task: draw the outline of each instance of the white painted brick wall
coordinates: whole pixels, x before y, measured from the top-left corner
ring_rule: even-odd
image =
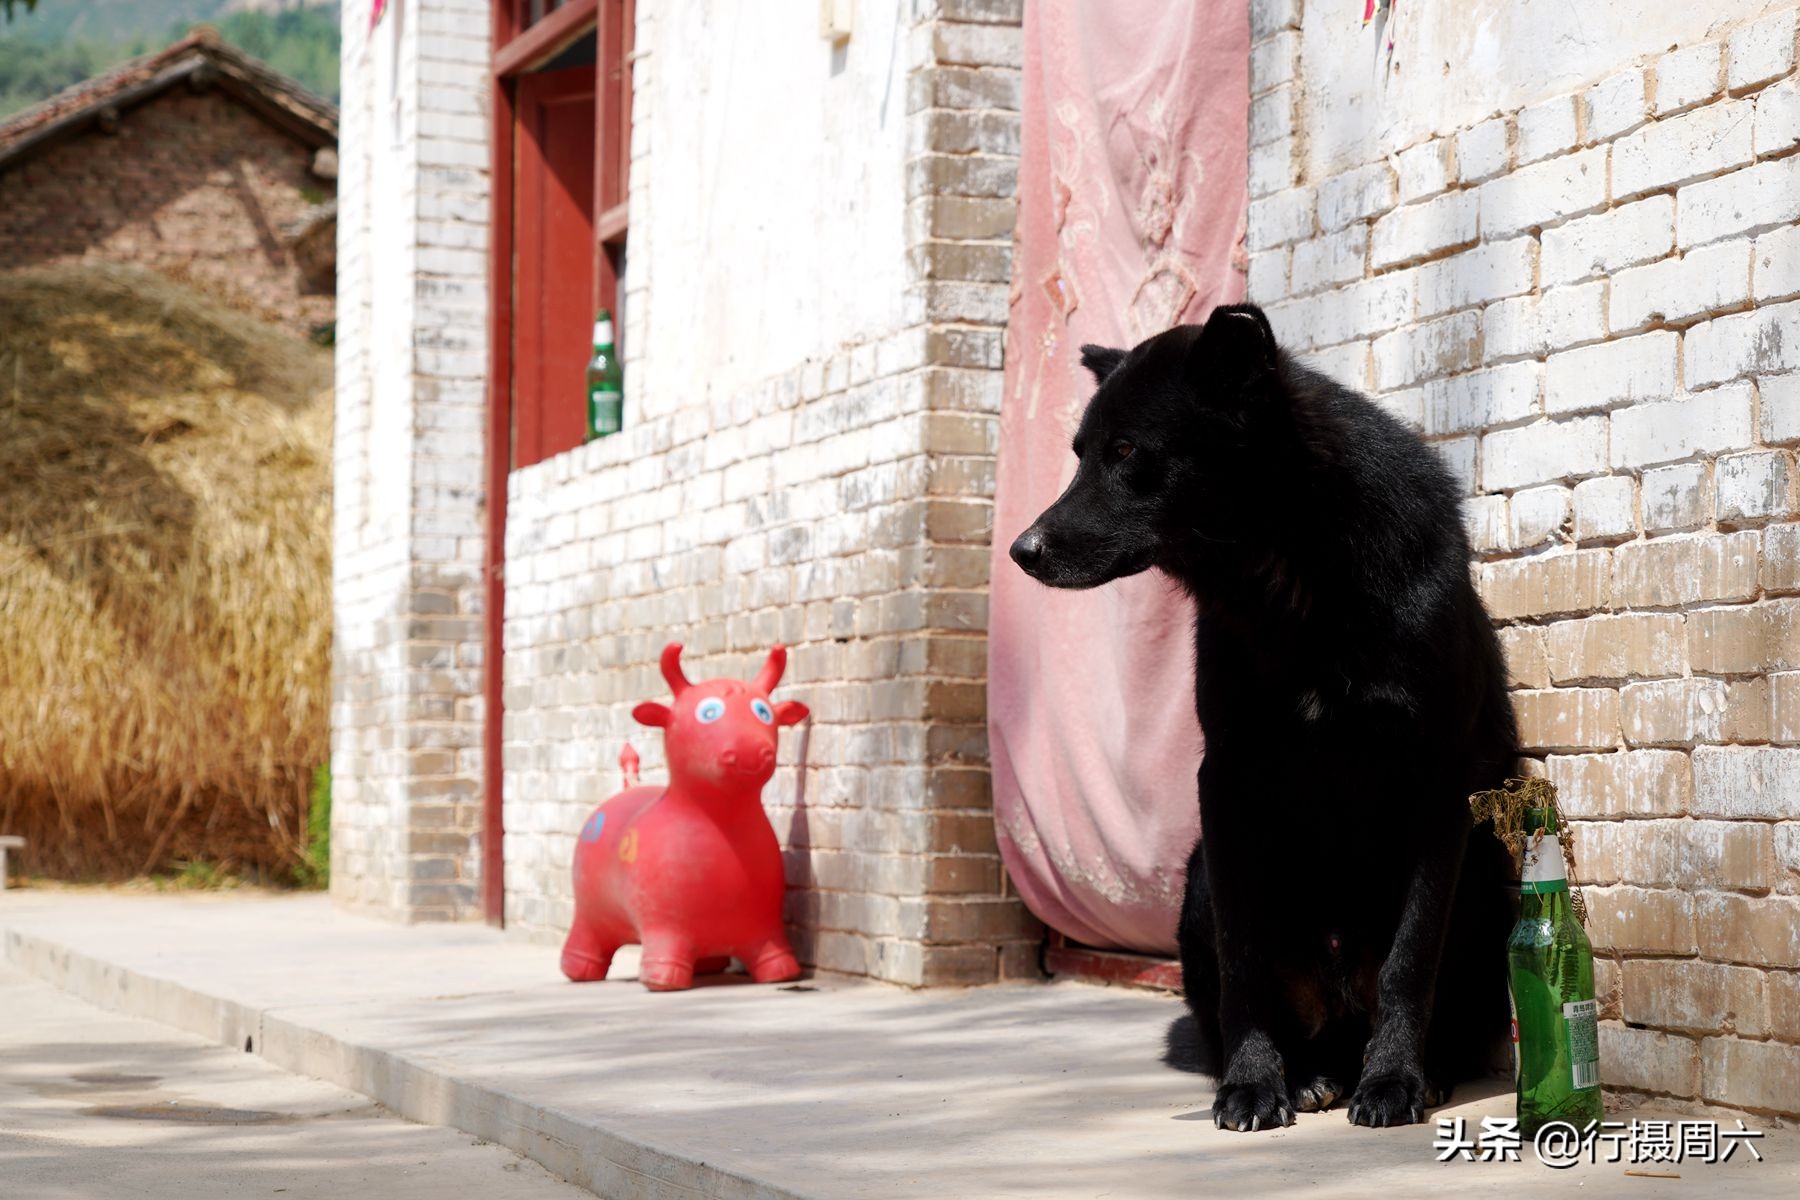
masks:
[[[1662,258],[1671,252],[1674,244],[1675,200],[1668,195],[1659,195],[1546,230],[1542,237],[1541,286],[1548,287],[1611,274],[1629,266]]]
[[[1518,551],[1528,550],[1559,541],[1572,516],[1572,496],[1570,488],[1553,485],[1522,490],[1511,496],[1509,511],[1509,532],[1511,549]]]
[[[1579,145],[1575,96],[1560,96],[1520,110],[1516,120],[1517,142],[1517,165],[1525,165],[1573,150]]]
[[[1495,301],[1531,291],[1539,249],[1531,238],[1514,238],[1497,241],[1486,241],[1466,251],[1425,263],[1414,269],[1419,317],[1429,317],[1455,309]]]
[[[1656,116],[1663,117],[1692,107],[1716,96],[1723,84],[1723,46],[1715,41],[1679,49],[1660,58],[1654,68],[1654,111]]]
[[[1583,98],[1585,108],[1587,137],[1590,142],[1605,142],[1635,129],[1647,119],[1647,87],[1645,73],[1641,70],[1628,70],[1612,75],[1588,89]]]
[[[1483,184],[1480,190],[1481,225],[1483,238],[1495,238],[1517,233],[1530,227],[1551,224],[1604,206],[1607,193],[1607,151],[1603,148],[1592,148],[1520,168]]]
[[[1596,415],[1554,423],[1544,422],[1517,429],[1504,429],[1488,433],[1481,438],[1481,486],[1488,490],[1511,490],[1536,484],[1599,474],[1607,468],[1608,418]]]
[[[1635,506],[1635,486],[1630,476],[1619,475],[1594,478],[1579,482],[1573,489],[1574,532],[1577,541],[1597,541],[1633,535],[1637,528]]]
[[[1495,177],[1510,166],[1510,123],[1505,117],[1499,117],[1478,124],[1458,134],[1455,140],[1457,169],[1460,180],[1464,185],[1476,183]]]
[[[1670,258],[1617,273],[1611,279],[1609,319],[1613,333],[1628,333],[1657,320],[1672,324],[1685,323],[1696,317],[1742,305],[1749,297],[1751,249],[1749,241],[1734,241],[1695,248],[1679,258]]]
[[[1536,70],[1573,49],[1553,33],[1557,12],[1513,28],[1503,77],[1477,95],[1511,97],[1496,114],[1427,73],[1368,93],[1363,61],[1320,49],[1338,43],[1337,14],[1283,5],[1281,28],[1303,18],[1298,62],[1280,55],[1280,85],[1297,89],[1305,182],[1331,211],[1305,210],[1304,189],[1291,189],[1267,243],[1306,242],[1318,227],[1339,226],[1344,240],[1305,249],[1306,301],[1282,303],[1276,329],[1420,429],[1470,493],[1463,513],[1490,611],[1501,623],[1531,765],[1559,782],[1566,811],[1578,817],[1591,903],[1617,914],[1595,937],[1601,980],[1636,979],[1602,1025],[1615,1042],[1619,1017],[1644,1018],[1640,973],[1731,973],[1747,987],[1765,987],[1764,967],[1800,966],[1800,943],[1770,951],[1746,929],[1788,929],[1800,914],[1800,785],[1800,598],[1800,545],[1794,453],[1800,442],[1800,82],[1795,74],[1796,3],[1756,1],[1694,10],[1681,35],[1626,45],[1644,20],[1582,9],[1583,71]],[[1773,1035],[1774,1009],[1738,1004],[1733,1024],[1707,1004],[1688,1004],[1675,1028],[1659,1014],[1632,1033],[1657,1056],[1606,1068],[1607,1086],[1726,1105],[1800,1112],[1789,1083],[1800,1068],[1800,1029]],[[1450,7],[1435,15],[1426,44],[1448,43],[1463,22],[1505,20]],[[1345,247],[1366,226],[1368,254],[1359,275]],[[1383,163],[1394,173],[1389,207],[1372,205]],[[1692,852],[1674,850],[1692,826]]]
[[[1382,391],[1394,390],[1428,379],[1465,370],[1478,363],[1479,321],[1474,313],[1461,312],[1387,334],[1375,340],[1373,347],[1375,388]]]
[[[1791,511],[1792,463],[1787,453],[1775,449],[1721,457],[1716,466],[1716,501],[1718,520],[1736,523],[1760,520],[1787,515]]]
[[[1641,468],[1698,454],[1715,454],[1748,446],[1754,443],[1754,396],[1748,384],[1739,384],[1658,402],[1634,404],[1615,413],[1612,418],[1611,461],[1614,468]]]
[[[481,779],[482,442],[485,372],[487,166],[485,104],[488,17],[484,8],[450,0],[419,0],[405,21],[388,20],[370,31],[365,7],[344,9],[343,133],[340,139],[339,292],[334,468],[333,895],[342,904],[412,921],[460,919],[475,916]]]
[[[1360,223],[1293,246],[1289,285],[1293,294],[1300,295],[1312,292],[1326,286],[1360,280],[1364,273],[1368,242],[1368,225]]]
[[[1454,170],[1452,165],[1454,142],[1447,139],[1422,143],[1400,152],[1397,157],[1398,200],[1403,203],[1410,203],[1437,195],[1449,187],[1454,179]]]
[[[1685,337],[1684,365],[1688,387],[1703,387],[1747,374],[1779,373],[1800,368],[1800,303],[1791,302],[1760,308],[1750,312],[1721,317],[1694,327]]]
[[[1385,163],[1374,163],[1324,181],[1317,191],[1317,208],[1320,227],[1327,232],[1336,231],[1351,223],[1388,210],[1394,203],[1396,193],[1395,172]]]
[[[1712,504],[1706,463],[1692,462],[1647,470],[1642,473],[1642,497],[1644,528],[1647,533],[1666,533],[1696,529],[1710,520]]]
[[[1517,424],[1539,414],[1544,366],[1536,362],[1518,362],[1429,382],[1423,387],[1423,431],[1430,436]]]
[[[1728,45],[1728,88],[1735,93],[1763,85],[1787,74],[1794,69],[1796,50],[1796,13],[1790,9],[1740,28],[1731,35]]]
[[[1476,195],[1471,192],[1454,192],[1417,204],[1395,209],[1375,222],[1371,236],[1371,266],[1382,268],[1431,255],[1453,247],[1469,245],[1475,242],[1479,226],[1479,209]]]
[[[1800,142],[1800,77],[1790,76],[1758,95],[1755,100],[1754,146],[1757,155],[1766,156],[1782,153]]]
[[[1668,398],[1676,389],[1677,337],[1673,332],[1659,331],[1635,337],[1578,348],[1551,355],[1546,361],[1544,409],[1551,416],[1611,407],[1634,400]]]
[[[1315,225],[1315,194],[1311,188],[1293,188],[1250,202],[1248,211],[1247,234],[1248,249],[1255,251],[1302,240],[1312,235]]]
[[[1764,441],[1773,444],[1800,441],[1800,374],[1763,377],[1759,382],[1760,400],[1760,433]]]
[[[1603,280],[1577,286],[1542,290],[1539,294],[1503,300],[1488,306],[1483,315],[1485,358],[1489,361],[1544,354],[1558,349],[1599,340],[1606,335],[1606,285]]]
[[[1612,194],[1615,201],[1698,179],[1749,163],[1752,156],[1753,106],[1747,101],[1725,101],[1647,126],[1612,143]]]
[[[1676,195],[1679,244],[1684,248],[1788,224],[1800,216],[1800,159],[1789,159],[1760,163],[1737,172],[1680,188]]]
[[[1758,303],[1764,304],[1800,295],[1800,226],[1789,226],[1758,237],[1755,241],[1752,255],[1754,278],[1753,293]]]

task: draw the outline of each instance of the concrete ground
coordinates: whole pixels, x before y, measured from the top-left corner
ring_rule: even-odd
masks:
[[[0,1195],[38,1200],[222,1200],[279,1194],[292,1198],[380,1197],[384,1200],[435,1200],[461,1194],[491,1200],[577,1200],[590,1194],[556,1179],[534,1161],[454,1130],[405,1122],[352,1091],[276,1069],[264,1060],[143,1019],[112,1015],[0,964]]]
[[[1626,1176],[1627,1164],[1593,1164],[1559,1172],[1535,1163],[1435,1162],[1433,1124],[1378,1131],[1350,1127],[1340,1110],[1303,1116],[1288,1130],[1240,1135],[1213,1127],[1210,1081],[1162,1065],[1163,1035],[1181,1007],[1172,997],[1063,983],[918,993],[816,980],[794,989],[725,982],[683,993],[649,994],[624,977],[578,987],[560,979],[555,948],[512,942],[483,927],[401,927],[343,915],[318,896],[197,897],[15,892],[0,896],[5,958],[15,966],[112,1010],[151,1018],[359,1092],[411,1119],[446,1125],[524,1152],[564,1178],[615,1200],[642,1197],[916,1197],[1273,1195],[1296,1189],[1331,1196],[1426,1197],[1456,1191],[1644,1197],[1706,1195],[1790,1197],[1800,1193],[1800,1135],[1763,1122],[1762,1163],[1740,1152],[1729,1165],[1681,1164],[1679,1180]],[[1509,1116],[1512,1098],[1500,1083],[1460,1092],[1437,1116]]]

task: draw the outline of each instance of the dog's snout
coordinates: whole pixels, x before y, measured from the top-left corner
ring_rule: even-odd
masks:
[[[1023,569],[1029,573],[1033,572],[1043,557],[1045,540],[1043,534],[1035,525],[1023,532],[1012,544],[1009,552],[1012,559]]]

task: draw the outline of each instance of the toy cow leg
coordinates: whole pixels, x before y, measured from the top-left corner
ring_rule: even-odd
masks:
[[[640,982],[650,991],[669,991],[686,989],[692,985],[697,957],[692,940],[685,932],[646,930],[643,935],[643,947],[639,973]]]
[[[628,868],[636,844],[623,839],[634,817],[663,794],[663,788],[631,787],[605,802],[591,814],[581,830],[573,855],[574,916],[562,952],[561,967],[566,978],[579,983],[604,979],[617,949],[639,941],[629,904],[621,894],[621,869]]]
[[[765,940],[739,949],[736,954],[745,964],[753,980],[760,983],[783,982],[797,978],[801,973],[801,967],[784,935],[778,932]]]
[[[578,920],[572,927],[562,950],[561,967],[563,974],[572,981],[583,982],[602,980],[606,977],[612,960],[621,943],[605,937],[594,926]]]

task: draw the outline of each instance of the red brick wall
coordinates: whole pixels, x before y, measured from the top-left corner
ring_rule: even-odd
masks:
[[[333,197],[334,182],[311,175],[312,149],[270,125],[225,92],[197,94],[178,88],[122,114],[115,134],[91,131],[22,161],[0,177],[0,269],[82,260],[135,264],[194,282],[226,303],[303,331],[333,318],[334,294],[307,284],[294,263],[284,229],[315,203]]]

